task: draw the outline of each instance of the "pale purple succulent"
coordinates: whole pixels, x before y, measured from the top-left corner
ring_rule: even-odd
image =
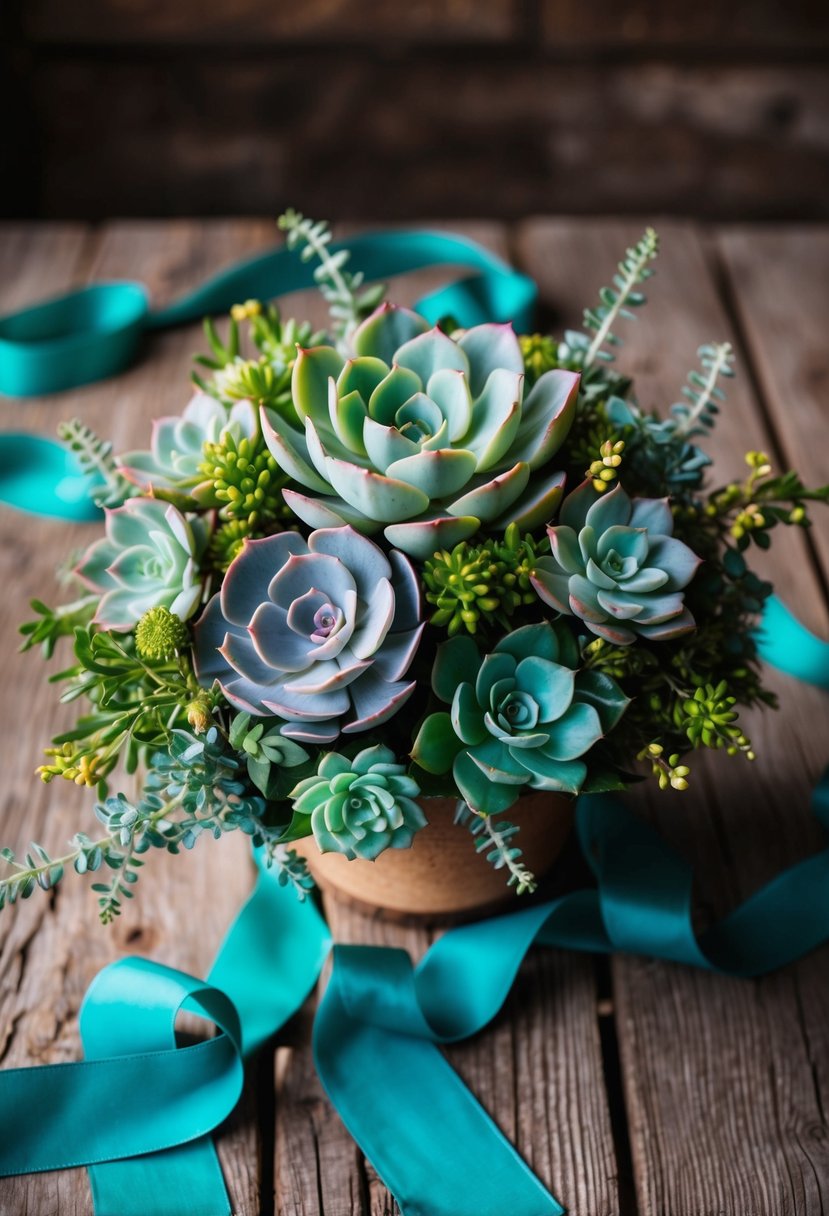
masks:
[[[239,401],[230,410],[214,398],[205,393],[196,393],[181,415],[162,417],[153,422],[150,450],[137,450],[125,453],[119,459],[119,467],[127,478],[139,487],[165,491],[184,491],[199,500],[201,489],[212,489],[212,483],[200,473],[205,443],[217,443],[229,432],[235,439],[252,438],[258,431],[258,421],[255,409],[250,401]]]
[[[396,713],[414,691],[415,683],[404,680],[421,637],[419,582],[409,561],[394,549],[387,557],[377,545],[348,526],[312,531],[307,541],[293,531],[247,542],[228,570],[220,591],[210,602],[195,628],[195,660],[198,679],[206,686],[217,680],[230,704],[258,715],[274,715],[286,720],[281,733],[306,742],[332,742],[340,732],[355,733],[380,725]]]

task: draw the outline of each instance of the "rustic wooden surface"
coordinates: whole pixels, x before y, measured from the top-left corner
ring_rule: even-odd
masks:
[[[253,0],[6,0],[0,8],[0,101],[15,118],[0,131],[0,164],[10,185],[0,196],[0,216],[97,218],[115,215],[249,214],[293,204],[333,219],[369,214],[378,219],[476,214],[513,218],[537,212],[640,213],[642,209],[717,219],[829,218],[826,158],[829,139],[829,17],[825,0],[695,0],[593,0],[306,0],[302,5]]]
[[[480,1037],[451,1049],[451,1060],[540,1176],[573,1212],[601,1216],[815,1216],[829,1208],[829,949],[764,980],[739,982],[633,957],[605,961],[551,950],[531,953],[502,1015]],[[729,336],[735,343],[741,367],[715,435],[716,475],[739,476],[744,449],[762,446],[816,480],[825,478],[829,233],[824,229],[700,230],[690,224],[662,224],[663,251],[649,309],[628,330],[623,356],[645,403],[666,406],[675,399],[697,344]],[[161,858],[142,879],[140,897],[112,930],[98,928],[93,898],[77,880],[0,916],[0,1065],[9,1066],[77,1058],[77,1012],[86,986],[99,967],[126,951],[203,972],[250,880],[244,841],[231,839],[180,860]],[[696,764],[688,795],[639,797],[639,806],[699,867],[702,918],[721,914],[780,868],[820,846],[807,810],[808,790],[825,762],[825,698],[804,686],[775,677],[783,712],[751,718],[759,760]],[[391,1216],[393,1203],[325,1100],[310,1061],[311,1003],[253,1065],[244,1101],[218,1141],[235,1211],[242,1216]],[[42,741],[65,721],[38,657],[15,655],[15,631],[31,595],[48,596],[53,569],[95,532],[7,513],[0,518],[0,632],[5,640],[0,719],[5,745],[0,817],[1,842],[23,847],[32,836],[57,849],[89,815],[88,795],[64,784],[44,787],[32,777]],[[92,278],[141,276],[160,303],[227,261],[272,241],[269,222],[8,226],[0,231],[0,309]],[[0,403],[0,426],[51,432],[59,418],[78,414],[126,447],[144,438],[151,416],[179,410],[186,399],[190,353],[202,345],[191,328],[157,337],[144,363],[118,379],[47,400]],[[575,322],[638,225],[613,221],[537,220],[508,230],[478,221],[462,229],[513,257],[537,277],[555,328]],[[795,536],[773,551],[767,567],[813,629],[829,633],[825,596],[829,531],[824,522],[805,545]],[[91,1211],[86,1174],[76,1171],[0,1182],[2,1216],[80,1216]],[[341,940],[402,945],[419,956],[430,936],[332,908],[332,925]],[[395,284],[397,299],[411,298],[441,277],[432,271]],[[287,306],[308,313],[307,297]]]

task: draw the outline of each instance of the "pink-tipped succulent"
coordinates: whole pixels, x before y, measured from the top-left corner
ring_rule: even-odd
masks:
[[[210,535],[211,519],[207,516],[185,515],[174,506],[152,498],[133,498],[106,513],[106,536],[90,545],[75,572],[89,588],[102,594],[94,621],[106,629],[129,630],[150,609],[161,606],[185,621],[194,614],[200,602],[202,590],[201,560]]]
[[[421,637],[420,598],[417,578],[408,559],[394,550],[387,557],[378,546],[349,526],[313,531],[307,541],[292,531],[248,542],[229,568],[220,591],[209,603],[195,630],[195,658],[198,677],[207,686],[217,679],[230,704],[258,715],[276,715],[285,721],[281,733],[304,742],[334,741],[341,730],[353,734],[384,723],[408,700],[416,685],[404,679]]]
[[[667,499],[630,499],[620,484],[600,498],[587,480],[564,500],[557,525],[547,528],[553,556],[537,559],[532,581],[541,599],[562,613],[580,617],[591,632],[615,644],[630,645],[639,636],[654,640],[669,640],[695,628],[694,618],[684,603],[684,591],[701,562],[687,545],[673,536],[673,518]]]
[[[250,401],[238,401],[230,410],[206,393],[196,393],[180,416],[161,417],[154,422],[150,450],[137,450],[125,453],[119,459],[119,468],[129,480],[143,488],[169,492],[185,491],[198,500],[213,487],[199,470],[204,458],[204,444],[220,442],[228,433],[235,439],[253,438],[259,429],[256,412]]]
[[[348,524],[367,534],[383,529],[390,544],[420,559],[472,536],[482,525],[500,531],[513,521],[523,529],[538,526],[552,517],[563,492],[563,473],[541,471],[563,442],[571,425],[578,387],[578,375],[558,369],[542,375],[525,399],[522,353],[512,326],[484,324],[468,330],[454,340],[408,310],[385,305],[365,321],[354,334],[355,357],[347,360],[328,345],[300,351],[293,371],[292,396],[300,427],[266,407],[261,412],[266,444],[282,469],[308,492],[284,490],[290,508],[311,528]]]

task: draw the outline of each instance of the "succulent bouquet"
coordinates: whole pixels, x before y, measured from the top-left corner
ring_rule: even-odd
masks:
[[[242,830],[302,896],[312,882],[296,842],[312,835],[320,850],[371,860],[387,849],[406,848],[427,823],[429,796],[457,797],[459,824],[520,892],[534,887],[506,814],[524,791],[611,792],[652,774],[665,791],[688,787],[688,752],[705,747],[752,760],[752,747],[737,719],[740,707],[775,701],[763,684],[752,630],[771,587],[748,568],[749,550],[767,548],[777,525],[809,526],[808,503],[829,497],[829,486],[810,491],[793,472],[775,476],[764,453],[748,452],[746,477],[712,490],[703,485],[708,458],[699,443],[714,423],[733,364],[729,344],[703,346],[679,403],[661,417],[642,411],[614,361],[617,323],[642,304],[658,243],[651,230],[627,253],[578,333],[518,336],[508,324],[461,329],[450,316],[433,328],[416,312],[382,302],[383,288],[365,288],[344,252],[330,253],[328,228],[289,212],[279,221],[296,256],[319,259],[316,278],[331,308],[331,334],[316,333],[255,300],[234,307],[225,339],[207,322],[210,355],[198,359],[197,391],[180,415],[156,420],[148,449],[119,454],[76,421],[62,427],[61,436],[94,476],[96,498],[106,509],[105,534],[80,555],[70,577],[78,592],[57,610],[35,601],[36,620],[23,626],[25,649],[39,644],[49,658],[60,638],[71,637],[75,658],[59,676],[66,700],[87,703],[74,729],[54,739],[39,773],[97,789],[98,834],[77,833],[65,857],[51,857],[36,843],[21,860],[5,849],[0,906],[58,882],[66,868],[112,871],[96,888],[104,922],[118,914],[148,851],[191,849],[200,835]],[[110,790],[117,766],[143,775],[140,798]]]

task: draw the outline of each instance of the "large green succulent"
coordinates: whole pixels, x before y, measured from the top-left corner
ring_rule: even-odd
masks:
[[[611,677],[592,671],[575,671],[579,653],[570,632],[545,622],[522,627],[502,639],[491,654],[482,657],[471,637],[457,636],[438,647],[432,678],[434,694],[451,705],[450,712],[435,712],[424,720],[411,755],[423,769],[435,774],[451,773],[462,796],[475,811],[491,815],[506,810],[517,799],[522,787],[572,793],[579,791],[588,772],[583,756],[619,721],[629,701]]]
[[[452,339],[411,311],[386,305],[367,319],[353,335],[355,357],[347,360],[329,345],[300,351],[293,370],[292,397],[301,428],[266,407],[262,411],[263,432],[271,452],[283,470],[309,492],[285,490],[286,502],[312,528],[350,524],[365,534],[383,529],[390,544],[422,559],[471,536],[482,526],[501,530],[514,521],[523,529],[538,526],[552,517],[563,492],[563,473],[541,471],[563,442],[573,419],[579,376],[556,369],[541,376],[524,399],[524,364],[518,341],[510,325],[480,325]]]
[[[387,848],[405,848],[410,846],[415,832],[426,825],[426,817],[416,801],[420,791],[416,782],[406,774],[404,765],[395,763],[394,752],[381,744],[360,751],[353,760],[334,753],[327,753],[319,764],[318,773],[299,782],[291,793],[296,813],[310,815],[310,825],[315,841],[322,852],[338,852],[351,859],[359,857],[372,860]]]
[[[553,556],[537,560],[532,582],[542,599],[560,612],[580,617],[591,632],[618,645],[629,645],[638,637],[664,640],[679,636],[695,628],[695,620],[684,604],[683,590],[696,572],[700,559],[682,542],[673,537],[673,517],[666,499],[630,499],[620,485],[599,497],[587,480],[564,500],[558,523],[548,529]]]

